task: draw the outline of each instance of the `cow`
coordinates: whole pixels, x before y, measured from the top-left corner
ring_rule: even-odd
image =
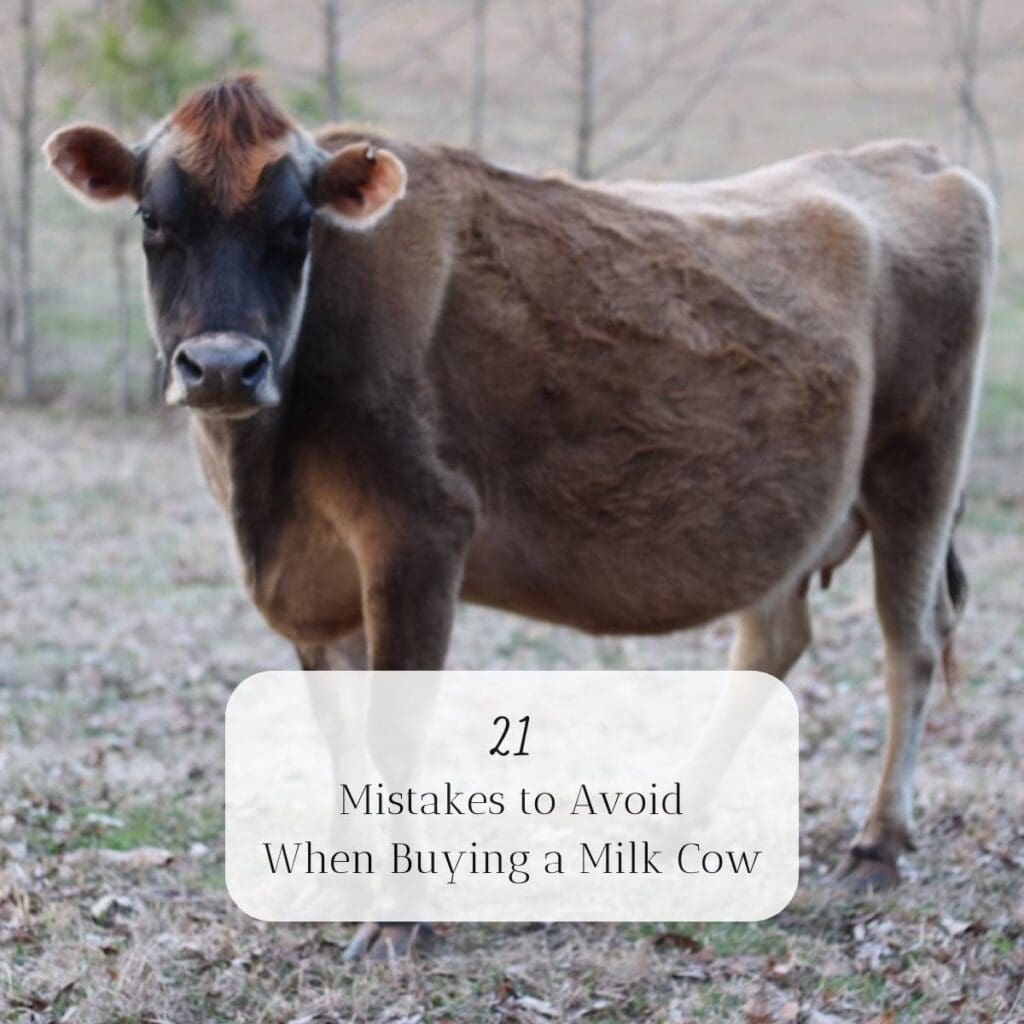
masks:
[[[335,125],[311,136],[273,101],[254,76],[227,78],[191,96],[134,147],[92,123],[63,127],[43,147],[50,166],[78,197],[101,207],[132,200],[142,221],[148,317],[162,365],[165,402],[188,407],[205,477],[231,523],[247,591],[270,626],[292,642],[306,668],[440,669],[444,664],[458,599],[600,634],[666,633],[737,615],[730,665],[784,677],[811,641],[808,582],[828,575],[870,535],[890,713],[882,772],[873,804],[839,872],[850,886],[876,888],[898,881],[898,856],[912,845],[912,770],[931,681],[950,654],[967,587],[952,541],[981,377],[984,332],[994,275],[994,210],[985,186],[927,145],[898,140],[803,156],[709,184],[595,183],[516,172],[454,147],[414,145]],[[352,945],[360,953],[382,936],[401,951],[414,930],[369,928]]]

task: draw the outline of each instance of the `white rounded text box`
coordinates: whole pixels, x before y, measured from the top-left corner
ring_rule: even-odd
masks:
[[[798,720],[795,702],[782,682],[760,673],[581,671],[562,672],[267,672],[246,679],[230,696],[226,727],[226,879],[231,897],[250,916],[274,921],[657,921],[760,920],[779,912],[791,899],[798,881]]]

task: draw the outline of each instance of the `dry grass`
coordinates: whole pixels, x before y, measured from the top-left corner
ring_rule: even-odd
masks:
[[[1024,481],[1005,470],[1022,453],[1018,442],[983,439],[961,546],[975,588],[961,646],[970,681],[956,697],[936,693],[919,772],[919,851],[907,861],[907,882],[898,893],[853,902],[827,885],[827,874],[863,813],[878,768],[884,708],[867,557],[861,555],[816,602],[819,644],[793,675],[803,717],[803,880],[797,900],[782,916],[760,925],[458,927],[444,933],[437,956],[392,970],[365,971],[343,965],[344,927],[267,926],[235,910],[222,886],[222,710],[231,686],[255,669],[293,664],[290,650],[266,630],[235,584],[221,519],[201,485],[179,420],[113,423],[55,413],[5,412],[0,428],[4,555],[0,562],[0,772],[0,996],[12,1021],[555,1021],[562,1020],[1018,1020],[1024,971],[1024,821],[1021,814],[1020,627]],[[718,666],[729,637],[725,625],[662,640],[600,641],[490,613],[467,609],[458,624],[453,660],[460,666]]]
[[[222,719],[230,687],[256,669],[294,665],[290,649],[267,631],[236,585],[223,524],[199,480],[179,420],[111,422],[66,411],[0,413],[0,1017],[26,1022],[545,1021],[1008,1021],[1024,1019],[1024,797],[1021,718],[1024,521],[1024,368],[1019,341],[1024,313],[1003,309],[961,549],[974,589],[960,648],[969,681],[955,697],[936,692],[919,769],[919,851],[906,862],[907,883],[895,894],[853,902],[827,885],[829,871],[864,813],[878,770],[885,709],[866,552],[838,576],[830,594],[815,596],[818,643],[792,676],[802,713],[803,884],[789,911],[761,925],[462,927],[447,931],[436,956],[389,971],[358,971],[340,962],[347,933],[336,926],[264,926],[239,913],[225,894],[222,872]],[[729,172],[804,149],[899,133],[941,137],[935,61],[923,2],[819,2],[800,3],[753,57],[728,78],[672,144],[627,172],[688,177]],[[572,136],[572,5],[531,2],[498,7],[488,154],[538,168],[570,163]],[[76,212],[47,178],[40,181],[41,362],[93,399],[108,381],[110,307],[100,276],[109,226]],[[354,105],[409,137],[464,138],[469,37],[456,33],[425,60],[409,60],[384,80],[371,74],[450,16],[452,4],[437,0],[374,22],[350,47],[348,84]],[[599,641],[490,613],[467,609],[458,624],[452,663],[466,667],[719,667],[728,641],[726,624],[663,640]],[[1024,133],[1018,107],[1024,62],[1009,59],[985,74],[982,87],[1008,175],[1003,238],[1011,248],[1024,232]],[[243,11],[277,61],[310,67],[320,51],[315,24],[275,0],[243,0]],[[671,77],[632,116],[601,139],[598,155],[612,151],[664,111],[678,85]],[[548,11],[562,34],[549,58],[521,69],[524,25],[543,25]],[[646,33],[621,3],[605,21],[604,58]],[[1014,0],[989,0],[996,30],[1020,21]],[[697,23],[714,4],[703,1],[686,9]],[[100,254],[83,269],[82,251]]]

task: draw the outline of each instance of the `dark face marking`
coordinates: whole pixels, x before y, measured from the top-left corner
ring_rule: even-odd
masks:
[[[170,404],[186,404],[210,414],[245,415],[278,402],[280,371],[291,357],[304,306],[313,210],[294,164],[286,157],[267,167],[249,204],[231,214],[219,209],[171,158],[153,174],[140,201],[151,324],[165,369],[165,397]]]

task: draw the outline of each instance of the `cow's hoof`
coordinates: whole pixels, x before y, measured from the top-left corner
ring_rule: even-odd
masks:
[[[837,871],[836,876],[841,886],[849,892],[861,894],[891,889],[899,884],[900,878],[896,858],[889,854],[870,849],[854,847],[849,852]]]
[[[436,934],[428,923],[365,923],[360,925],[345,951],[344,959],[349,962],[357,961],[387,963],[427,951],[436,939]]]

